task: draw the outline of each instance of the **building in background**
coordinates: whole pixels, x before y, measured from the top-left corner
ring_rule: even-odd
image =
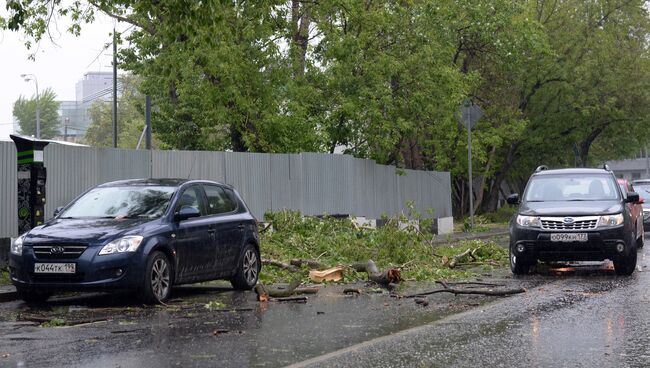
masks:
[[[77,142],[82,139],[91,123],[89,111],[92,104],[96,101],[112,101],[113,72],[88,72],[75,85],[76,101],[60,101],[59,113],[61,128],[61,140]]]
[[[623,178],[628,180],[645,179],[650,179],[650,158],[642,158],[612,161],[606,162],[618,178]]]
[[[75,85],[75,101],[59,101],[59,129],[60,135],[56,137],[57,139],[71,142],[78,142],[82,140],[91,123],[89,111],[92,104],[96,101],[112,101],[112,95],[113,72],[88,72]],[[14,132],[20,132],[20,125],[14,116],[13,121]],[[118,79],[118,97],[120,95]]]

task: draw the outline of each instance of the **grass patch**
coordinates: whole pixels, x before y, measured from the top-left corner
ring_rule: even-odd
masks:
[[[510,205],[506,205],[501,207],[495,212],[485,213],[483,216],[489,221],[494,223],[507,224],[516,212],[518,208],[515,206]]]
[[[9,285],[10,283],[9,273],[8,270],[4,269],[0,269],[0,285]]]
[[[63,319],[58,318],[54,318],[50,320],[41,324],[42,327],[59,327],[66,326],[66,321]]]
[[[451,246],[437,246],[433,248],[431,244],[434,235],[425,230],[421,231],[410,225],[401,230],[399,224],[408,221],[407,217],[389,219],[386,225],[375,229],[359,227],[349,219],[303,217],[297,212],[286,211],[266,214],[266,218],[272,223],[272,229],[261,234],[262,257],[285,262],[295,258],[314,259],[327,266],[347,265],[372,259],[380,269],[392,267],[402,267],[402,275],[403,279],[428,280],[471,277],[473,272],[459,268],[451,269],[443,265],[440,257],[433,255],[453,257],[469,248],[473,249],[480,248],[475,254],[477,261],[490,260],[506,265],[507,252],[496,244],[477,240],[460,242]],[[261,283],[286,282],[296,277],[294,273],[272,266],[265,266],[260,276]],[[351,269],[345,272],[344,283],[367,279],[365,273],[357,273]],[[305,267],[300,276],[307,280],[308,271]],[[425,223],[422,229],[428,229]]]

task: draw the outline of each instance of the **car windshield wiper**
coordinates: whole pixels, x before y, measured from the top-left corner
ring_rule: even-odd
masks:
[[[77,217],[64,216],[66,217],[59,217],[59,219],[74,219]]]
[[[148,218],[152,217],[150,215],[142,214],[130,214],[132,215],[117,216],[114,218],[123,219],[129,219],[144,218]]]

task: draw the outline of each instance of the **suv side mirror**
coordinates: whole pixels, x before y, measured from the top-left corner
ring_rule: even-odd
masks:
[[[627,203],[638,203],[640,199],[639,194],[635,192],[627,192],[627,195],[625,201]]]
[[[193,207],[185,205],[186,206],[182,206],[180,210],[176,213],[174,217],[176,221],[182,221],[191,218],[200,216],[200,214],[199,210]]]
[[[58,216],[63,209],[65,207],[59,206],[61,207],[57,207],[54,211],[53,215],[54,217]]]
[[[506,200],[508,204],[515,205],[519,204],[519,197],[518,193],[514,193],[514,194],[509,195]]]

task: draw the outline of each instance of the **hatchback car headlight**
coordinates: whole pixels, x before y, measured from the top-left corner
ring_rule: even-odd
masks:
[[[143,239],[143,236],[126,236],[119,239],[117,239],[107,244],[103,247],[99,253],[99,255],[103,255],[119,253],[130,252],[134,252],[137,250]]]
[[[598,226],[607,227],[617,226],[623,224],[624,220],[624,217],[622,213],[618,213],[620,214],[607,215],[603,216],[600,217]]]
[[[17,255],[22,255],[23,247],[23,242],[26,235],[26,233],[12,240],[11,245],[11,253]]]
[[[520,226],[531,227],[539,227],[541,226],[541,222],[539,217],[533,216],[528,216],[518,215],[516,220],[517,222]]]

